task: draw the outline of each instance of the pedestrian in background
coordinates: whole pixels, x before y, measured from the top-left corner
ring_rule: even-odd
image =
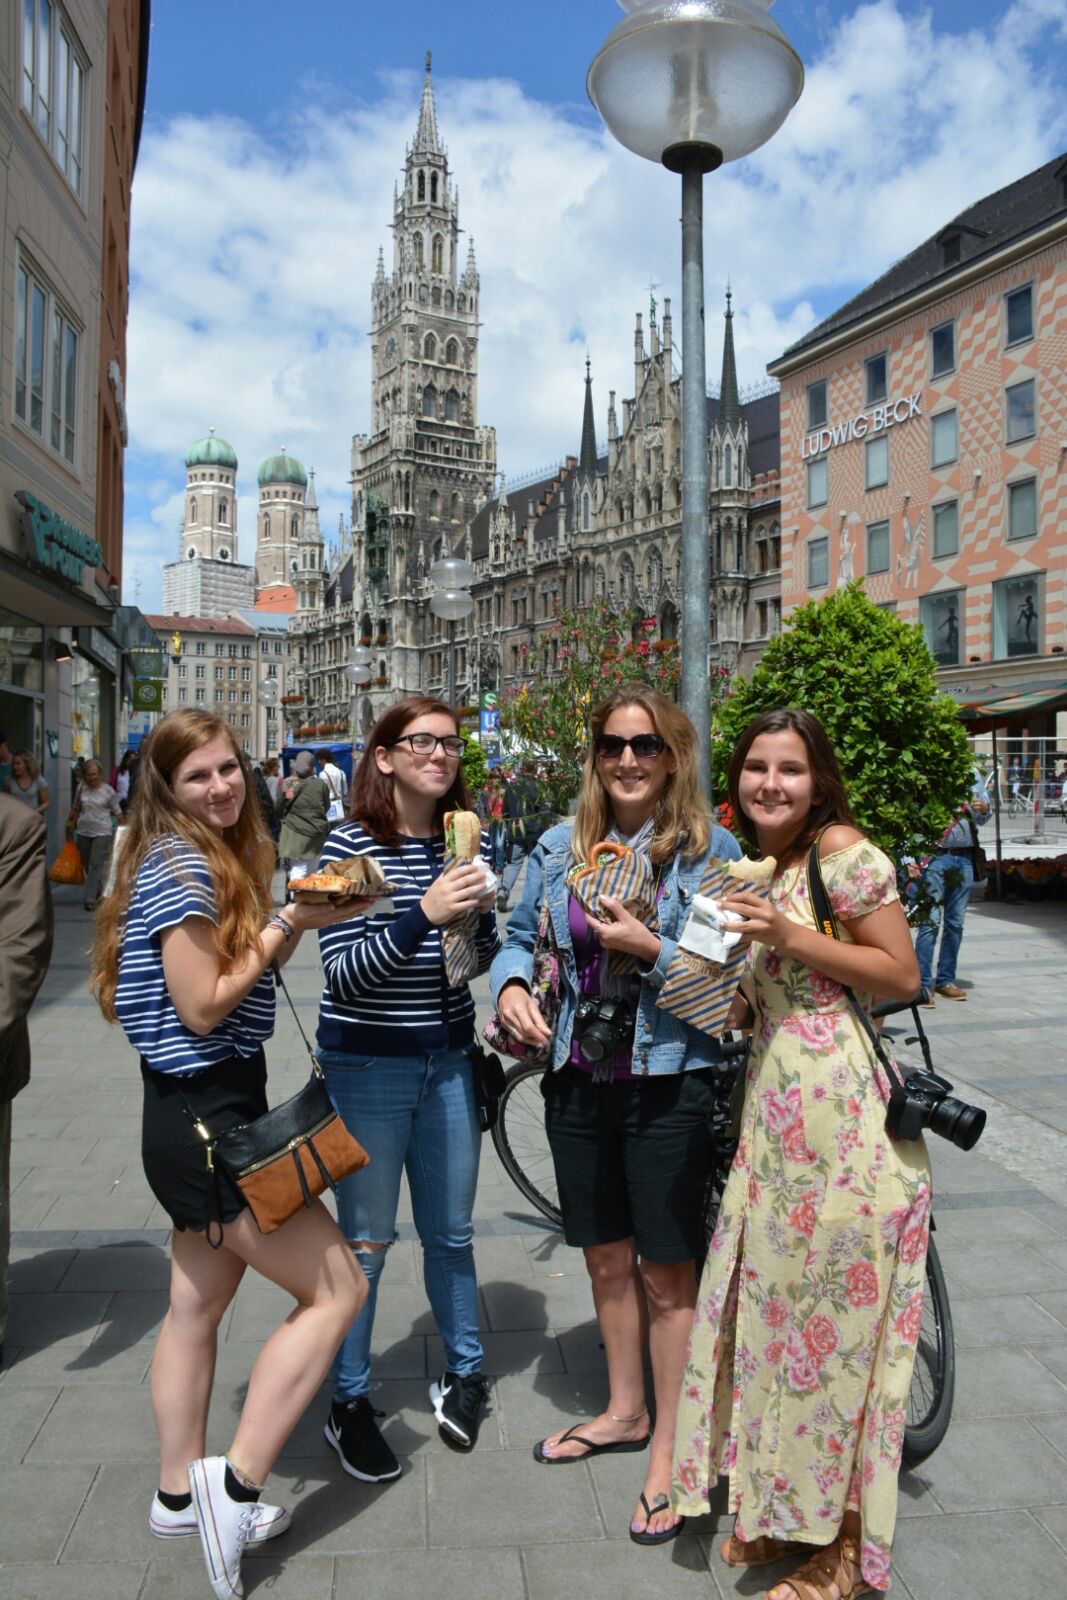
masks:
[[[345,816],[348,791],[348,781],[342,769],[334,762],[332,750],[323,748],[316,752],[315,758],[319,775],[327,784],[329,791],[327,814],[328,819],[331,824],[341,821]]]
[[[277,757],[269,757],[262,762],[261,771],[269,792],[272,805],[276,805],[277,793],[280,781],[280,764]]]
[[[544,807],[536,762],[523,761],[518,775],[504,787],[503,814],[505,834],[505,858],[501,874],[502,880],[498,894],[497,907],[501,912],[507,909],[509,897],[523,866],[545,830],[549,819]]]
[[[7,795],[0,795],[0,968],[0,1360],[2,1364],[8,1309],[7,1281],[10,1251],[10,1164],[13,1100],[29,1081],[31,1060],[27,1016],[48,968],[52,948],[53,928],[52,904],[46,876],[46,831],[39,814]]]
[[[205,712],[188,707],[165,716],[145,742],[139,791],[112,893],[102,904],[93,953],[93,990],[107,1020],[120,1022],[139,1058],[143,1088],[142,1158],[148,1185],[172,1222],[170,1303],[153,1354],[150,1387],[160,1446],[159,1488],[150,1505],[149,1530],[162,1539],[199,1532],[214,1594],[222,1600],[241,1595],[242,1550],[286,1531],[289,1512],[261,1501],[261,1489],[281,1449],[324,1376],[344,1332],[366,1299],[366,1281],[327,1209],[318,1201],[301,1209],[274,1232],[262,1235],[240,1189],[212,1165],[194,1129],[198,1119],[211,1135],[254,1120],[267,1110],[264,1044],[274,1030],[274,963],[284,964],[304,931],[352,917],[367,902],[349,899],[334,905],[294,904],[275,914],[271,899],[272,852],[251,790],[250,769],[229,726]],[[232,1444],[225,1456],[205,1457],[207,1424],[220,1324],[249,1265],[296,1302],[262,1348],[254,1364]]]
[[[277,794],[276,813],[281,824],[278,840],[278,853],[291,878],[305,876],[313,867],[320,855],[331,826],[328,818],[329,790],[325,781],[314,773],[314,758],[311,752],[303,751],[296,756],[291,773],[281,781]]]
[[[566,1242],[583,1250],[608,1369],[608,1403],[596,1418],[555,1433],[535,1446],[535,1459],[552,1467],[599,1455],[652,1450],[629,1534],[637,1544],[660,1544],[675,1537],[684,1521],[669,1506],[676,1409],[697,1287],[695,1262],[705,1245],[702,1197],[713,1154],[711,1067],[720,1060],[719,1042],[655,1006],[697,888],[712,858],[734,860],[741,854],[734,838],[713,824],[698,780],[696,730],[683,712],[658,692],[638,683],[623,683],[594,709],[576,817],[545,832],[529,860],[526,883],[489,981],[499,1015],[508,1031],[535,1047],[551,1041],[551,1065],[541,1086]],[[600,898],[609,921],[593,922],[568,890],[567,874],[607,838],[648,858],[657,882],[658,931],[654,933],[615,900]],[[560,960],[560,1011],[553,1038],[531,993],[534,945],[546,897]],[[586,1057],[575,1017],[581,1001],[584,1027],[605,1002],[628,1007],[616,1047],[604,1058]],[[643,1372],[646,1338],[652,1366],[656,1426],[650,1423]],[[616,976],[608,960],[615,951],[638,958],[636,973]]]
[[[43,815],[47,811],[50,801],[49,789],[41,776],[40,766],[35,757],[27,750],[21,750],[14,753],[11,765],[11,775],[3,786],[9,795]]]
[[[129,748],[123,755],[117,768],[113,784],[119,801],[120,809],[124,815],[127,810],[131,796],[133,780],[135,775],[138,759],[137,752]]]
[[[964,805],[923,868],[923,881],[928,892],[927,920],[919,925],[915,943],[922,994],[921,1003],[928,1008],[935,1006],[935,994],[953,1001],[966,1002],[967,992],[956,983],[958,958],[964,931],[965,917],[974,881],[974,863],[978,845],[977,827],[988,818],[990,807],[984,776],[975,767],[971,800]]]
[[[84,909],[91,911],[95,909],[108,868],[113,844],[115,822],[121,813],[116,790],[104,781],[101,763],[94,758],[84,761],[82,780],[76,792],[72,809],[75,842],[80,854],[85,875],[84,894]]]
[[[0,792],[11,775],[12,757],[6,734],[0,732]]]
[[[443,874],[445,812],[471,807],[460,762],[465,746],[453,708],[433,698],[412,696],[389,707],[370,734],[355,775],[351,818],[330,833],[321,865],[355,855],[372,857],[393,885],[393,911],[361,918],[319,935],[324,977],[318,1031],[319,1056],[333,1103],[370,1156],[369,1166],[339,1184],[338,1219],[369,1280],[368,1304],[342,1343],[333,1371],[333,1400],[324,1431],[347,1473],[367,1483],[395,1479],[401,1470],[370,1399],[372,1336],[379,1282],[395,1231],[401,1176],[406,1172],[423,1257],[426,1292],[444,1348],[444,1373],[429,1393],[443,1441],[458,1449],[474,1448],[487,1393],[482,1364],[472,1222],[481,1144],[473,1084],[474,1004],[467,984],[447,987],[441,928],[477,908],[482,912],[475,934],[479,971],[487,969],[500,944],[481,865],[460,861]]]

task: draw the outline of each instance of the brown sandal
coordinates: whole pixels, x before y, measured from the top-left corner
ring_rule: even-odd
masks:
[[[794,1554],[805,1554],[817,1548],[809,1544],[778,1539],[771,1536],[761,1536],[749,1541],[742,1541],[735,1534],[731,1534],[720,1547],[719,1554],[724,1563],[731,1567],[738,1568],[756,1567],[775,1563]]]
[[[771,1587],[790,1589],[797,1600],[851,1600],[870,1591],[870,1585],[862,1578],[859,1541],[855,1537],[840,1535],[828,1546],[818,1550],[793,1573]]]

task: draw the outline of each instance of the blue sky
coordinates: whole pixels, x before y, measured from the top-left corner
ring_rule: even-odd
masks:
[[[255,466],[283,443],[315,470],[326,533],[348,509],[351,436],[369,425],[369,287],[379,244],[389,260],[391,194],[415,125],[425,49],[432,49],[439,124],[460,192],[462,224],[475,239],[483,289],[479,420],[497,427],[499,464],[512,479],[577,448],[586,350],[592,355],[598,430],[604,432],[608,389],[632,394],[633,316],[647,307],[650,280],[678,301],[677,180],[615,146],[585,98],[585,68],[622,13],[611,0],[406,0],[401,8],[366,0],[312,0],[300,10],[278,0],[154,0],[146,123],[133,193],[125,592],[147,611],[159,608],[162,563],[177,556],[186,445],[213,425],[239,453],[239,558],[254,560]],[[785,126],[765,149],[707,182],[708,369],[720,362],[722,289],[733,280],[741,382],[758,381],[768,360],[956,212],[1067,147],[1067,0],[842,0],[812,4],[780,0],[773,13],[806,62],[806,92]]]

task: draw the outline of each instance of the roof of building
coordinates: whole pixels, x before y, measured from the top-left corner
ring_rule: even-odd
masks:
[[[185,634],[205,633],[255,637],[255,629],[246,622],[232,615],[225,618],[205,618],[172,614],[168,615],[145,615],[145,620],[156,634],[179,632]]]
[[[236,471],[238,466],[238,459],[232,445],[209,430],[209,434],[191,444],[185,454],[185,464],[188,469],[198,465],[214,465]]]
[[[1064,182],[1067,153],[1063,153],[1032,172],[969,206],[785,351],[780,361],[792,356],[926,286],[944,280],[948,286],[955,275],[1007,245],[1030,234],[1067,210],[1067,186]],[[945,243],[959,235],[959,260],[946,263]]]
[[[279,613],[249,608],[236,608],[228,614],[246,621],[260,635],[274,635],[283,636],[287,633],[289,620],[291,613]]]
[[[265,586],[257,592],[254,609],[258,613],[281,613],[290,614],[296,611],[296,594],[293,586],[283,582],[277,582]]]
[[[286,452],[283,448],[280,452],[266,459],[259,468],[257,478],[260,486],[281,483],[288,483],[307,488],[308,480],[307,471],[301,463]]]

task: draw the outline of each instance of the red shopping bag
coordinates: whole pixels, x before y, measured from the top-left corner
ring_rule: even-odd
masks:
[[[48,871],[48,879],[55,884],[82,885],[85,881],[85,875],[80,854],[77,845],[71,840],[65,843],[56,859]]]

